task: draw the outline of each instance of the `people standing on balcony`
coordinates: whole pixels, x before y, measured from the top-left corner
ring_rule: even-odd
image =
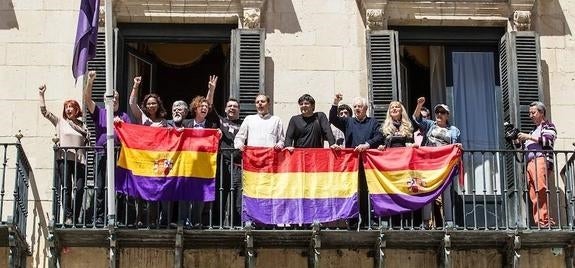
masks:
[[[107,128],[106,117],[106,109],[96,104],[92,97],[92,90],[94,81],[96,77],[96,71],[89,71],[87,81],[83,95],[84,101],[87,108],[90,113],[95,125],[96,139],[96,146],[99,147],[96,151],[96,160],[95,162],[97,167],[95,180],[96,200],[96,207],[95,224],[104,224],[105,202],[106,195],[105,191],[106,179],[106,158],[107,158],[105,149],[107,142],[106,132]],[[124,122],[129,123],[131,122],[129,116],[124,112],[119,112],[119,93],[114,91],[113,101],[114,119],[115,122]],[[119,140],[116,137],[115,144],[119,144]]]
[[[427,139],[426,146],[437,147],[452,144],[457,144],[461,147],[460,140],[460,130],[449,123],[449,107],[444,104],[438,104],[434,107],[435,117],[435,121],[422,118],[421,113],[425,100],[424,96],[417,99],[417,105],[413,114],[413,118],[418,124],[420,131],[424,132]],[[442,194],[443,208],[443,222],[446,227],[453,227],[453,212],[451,195],[452,189],[452,181]],[[424,206],[422,215],[424,228],[429,228],[433,227],[431,221],[432,208],[433,204],[431,203]]]
[[[367,116],[368,105],[365,98],[356,97],[353,102],[353,109],[355,117],[338,117],[338,106],[343,97],[342,93],[337,93],[334,98],[333,103],[329,115],[329,122],[345,133],[345,148],[353,148],[357,152],[362,152],[370,148],[374,149],[383,143],[383,136],[380,130],[380,125],[375,118]],[[371,213],[368,208],[368,193],[364,167],[360,164],[359,171],[359,189],[360,219],[350,219],[349,224],[350,230],[359,227],[359,221],[366,223],[370,217]],[[360,163],[362,163],[361,158]]]
[[[547,189],[548,191],[548,178],[553,169],[553,153],[549,152],[544,152],[541,150],[553,150],[554,143],[556,139],[557,132],[554,124],[546,119],[546,107],[542,102],[536,101],[529,104],[529,117],[535,125],[534,129],[529,133],[518,133],[518,139],[514,141],[515,148],[520,148],[526,151],[525,158],[527,165],[526,175],[528,180],[529,195],[532,203],[532,210],[534,222],[540,227],[548,228],[556,223],[553,220],[549,215]]]
[[[335,140],[337,145],[342,146],[346,145],[345,144],[345,133],[343,132],[332,124],[330,124],[331,129]],[[352,108],[345,104],[340,104],[342,105],[339,105],[337,110],[338,114],[338,116],[343,117],[350,117],[352,114]]]
[[[282,121],[279,117],[271,115],[269,111],[270,107],[270,100],[269,96],[262,94],[256,96],[255,102],[257,114],[253,115],[248,115],[244,120],[234,140],[234,148],[244,151],[246,146],[263,147],[272,147],[278,150],[284,149],[284,142],[285,138]]]
[[[217,116],[217,120],[219,120],[219,128],[222,133],[222,137],[220,141],[220,152],[218,155],[218,170],[216,174],[221,175],[216,177],[216,183],[219,187],[216,190],[216,202],[212,209],[212,218],[214,225],[222,226],[225,223],[232,226],[236,223],[240,226],[241,218],[242,186],[242,180],[241,155],[238,151],[234,149],[234,139],[239,130],[243,120],[239,118],[240,110],[239,101],[234,98],[229,98],[226,103],[224,116],[221,115],[212,107],[218,76],[212,76],[209,81],[213,81],[214,85],[209,87],[208,93],[206,97],[211,108]],[[228,206],[228,197],[234,202]]]
[[[161,99],[157,94],[151,93],[145,95],[142,103],[138,107],[138,94],[141,81],[141,77],[139,76],[133,78],[133,85],[129,101],[130,108],[137,123],[147,126],[154,127],[167,127],[167,122],[165,118],[166,112]],[[143,227],[145,222],[149,226],[154,227],[158,218],[158,203],[156,202],[147,201],[140,199],[136,199],[137,227]]]
[[[304,94],[298,99],[298,103],[301,113],[301,114],[293,116],[290,119],[286,133],[285,144],[285,148],[292,151],[296,148],[324,148],[324,141],[328,142],[330,148],[335,149],[340,147],[335,144],[335,140],[327,117],[324,112],[314,112],[315,108],[315,100],[310,94]]]
[[[142,103],[138,107],[138,97],[139,87],[141,83],[141,78],[142,77],[138,76],[133,79],[133,85],[129,101],[130,108],[135,119],[138,124],[155,127],[166,127],[167,125],[165,117],[167,113],[164,107],[163,103],[161,99],[157,94],[151,93],[144,96]]]
[[[59,117],[47,110],[45,100],[46,85],[39,86],[40,108],[41,114],[55,126],[58,138],[58,148],[55,155],[56,163],[56,175],[54,186],[57,196],[57,200],[60,200],[60,204],[64,211],[65,224],[70,225],[83,222],[78,220],[82,206],[86,173],[86,153],[84,149],[78,148],[65,148],[68,147],[82,147],[87,145],[89,141],[89,132],[81,119],[82,113],[79,103],[74,100],[66,100],[63,107],[62,118]],[[74,188],[71,186],[74,180]],[[58,215],[53,216],[58,217]]]

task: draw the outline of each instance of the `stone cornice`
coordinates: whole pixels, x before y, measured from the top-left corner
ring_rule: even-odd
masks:
[[[365,15],[364,20],[368,29],[375,25],[369,17],[378,18],[379,19],[380,12],[385,25],[389,24],[394,25],[423,25],[446,26],[505,26],[516,17],[515,11],[528,11],[532,10],[536,0],[494,0],[490,1],[482,0],[449,0],[435,1],[431,0],[423,1],[393,0],[356,0],[361,13]],[[524,20],[525,16],[522,12],[520,18]],[[372,10],[381,10],[376,13]],[[379,15],[374,17],[373,14]]]

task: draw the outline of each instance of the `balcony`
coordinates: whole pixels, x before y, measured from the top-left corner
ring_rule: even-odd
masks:
[[[26,257],[30,255],[30,248],[26,240],[27,234],[28,198],[28,193],[29,183],[33,183],[34,175],[23,148],[19,142],[17,143],[0,143],[1,178],[0,179],[0,256],[5,257],[0,259],[8,261],[0,264],[1,267],[24,267],[26,263]]]
[[[111,223],[105,216],[99,220],[97,215],[107,215],[105,185],[99,182],[94,170],[98,170],[99,166],[96,149],[87,147],[63,148],[55,147],[56,152],[78,151],[83,150],[93,162],[93,166],[74,163],[63,169],[81,174],[87,179],[82,189],[78,189],[74,184],[55,187],[51,231],[55,239],[56,250],[66,247],[104,247],[116,252],[120,248],[175,248],[175,259],[181,261],[184,250],[213,248],[236,250],[248,263],[253,262],[258,250],[274,248],[300,248],[312,263],[323,249],[364,249],[377,261],[382,260],[384,249],[439,249],[438,254],[443,262],[448,260],[451,249],[496,249],[506,254],[507,263],[514,262],[520,249],[541,248],[569,248],[574,237],[573,226],[575,219],[575,157],[573,151],[553,151],[553,170],[550,174],[545,194],[553,224],[545,225],[534,222],[532,207],[529,195],[528,181],[524,175],[527,171],[521,151],[505,150],[465,150],[463,154],[465,177],[465,184],[460,187],[454,182],[451,190],[453,205],[449,208],[453,215],[453,222],[443,222],[441,209],[438,205],[433,213],[433,220],[429,226],[423,223],[421,210],[389,217],[377,217],[371,215],[357,227],[343,220],[334,222],[308,225],[291,225],[273,226],[241,222],[236,208],[237,198],[241,194],[232,178],[239,171],[232,169],[232,177],[226,178],[220,169],[218,173],[215,202],[204,204],[204,209],[198,212],[191,209],[180,210],[178,202],[147,202],[116,194],[117,220]],[[77,192],[83,192],[79,201],[75,201]],[[231,168],[226,163],[220,162],[220,167]],[[69,192],[71,198],[62,198]],[[98,202],[98,196],[105,198]]]

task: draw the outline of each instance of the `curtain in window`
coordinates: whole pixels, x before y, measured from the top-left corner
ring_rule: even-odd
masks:
[[[429,46],[430,75],[430,93],[431,100],[430,104],[446,103],[446,99],[445,64],[445,54],[443,46]]]
[[[464,148],[474,150],[490,150],[499,148],[499,125],[497,113],[496,87],[494,69],[494,52],[454,52],[452,56],[453,72],[453,98],[454,104],[452,118],[456,119],[454,123],[461,131],[461,138]],[[471,194],[473,189],[476,195],[491,194],[496,190],[500,195],[500,174],[499,157],[492,154],[484,154],[476,153],[473,158],[466,154],[465,164],[466,182],[466,194]]]

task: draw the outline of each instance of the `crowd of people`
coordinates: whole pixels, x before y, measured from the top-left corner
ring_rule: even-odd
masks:
[[[212,128],[221,130],[220,153],[218,157],[218,174],[222,174],[218,183],[219,189],[235,189],[235,196],[216,190],[216,198],[221,204],[182,201],[157,203],[123,199],[127,203],[133,202],[136,212],[136,224],[141,225],[146,218],[155,223],[162,224],[177,223],[199,228],[205,223],[211,210],[214,222],[223,223],[221,213],[225,210],[232,214],[226,216],[239,222],[241,215],[241,152],[248,146],[266,147],[292,151],[296,148],[324,148],[325,144],[332,149],[352,148],[356,153],[371,149],[383,150],[396,147],[439,146],[454,144],[461,147],[460,130],[450,122],[450,108],[444,104],[434,105],[433,114],[425,107],[426,101],[424,97],[417,98],[417,105],[410,117],[401,101],[392,101],[389,105],[385,119],[381,124],[377,119],[368,116],[368,103],[365,98],[357,97],[352,100],[352,107],[341,103],[343,97],[342,93],[335,94],[329,115],[315,110],[315,100],[310,94],[303,94],[297,101],[301,113],[291,117],[285,131],[283,121],[270,113],[271,98],[261,93],[255,97],[256,114],[246,116],[243,120],[239,118],[240,104],[236,98],[227,99],[223,116],[212,107],[217,86],[218,76],[209,76],[207,95],[194,97],[189,104],[183,100],[174,101],[171,110],[172,119],[168,120],[161,97],[154,93],[146,94],[140,104],[137,100],[142,77],[134,77],[129,103],[133,121],[125,112],[119,111],[119,93],[114,93],[114,121],[140,124],[152,127],[195,128]],[[84,193],[86,161],[86,152],[80,149],[57,151],[55,191],[62,205],[65,225],[83,221],[79,218]],[[81,147],[88,144],[89,135],[78,101],[66,100],[61,118],[47,111],[44,99],[46,86],[42,85],[39,89],[41,112],[56,128],[60,147]],[[527,155],[527,171],[534,218],[538,224],[548,225],[554,223],[548,214],[546,193],[547,177],[549,170],[549,154],[539,152]],[[556,134],[555,126],[545,118],[545,106],[540,102],[533,102],[528,113],[537,127],[530,133],[520,133],[514,143],[526,150],[552,149]],[[106,110],[92,99],[92,87],[96,74],[93,70],[87,74],[87,83],[83,94],[86,107],[95,124],[96,146],[103,148],[106,144]],[[105,181],[106,155],[104,149],[97,149],[95,179],[96,208],[91,219],[96,224],[103,224],[105,212]],[[453,224],[451,187],[447,187],[438,201],[427,205],[421,211],[422,227],[428,228],[434,225],[432,207],[434,203],[442,204],[441,222],[445,225]],[[347,220],[351,229],[371,221],[366,180],[363,165],[359,167],[359,189],[360,218]]]

